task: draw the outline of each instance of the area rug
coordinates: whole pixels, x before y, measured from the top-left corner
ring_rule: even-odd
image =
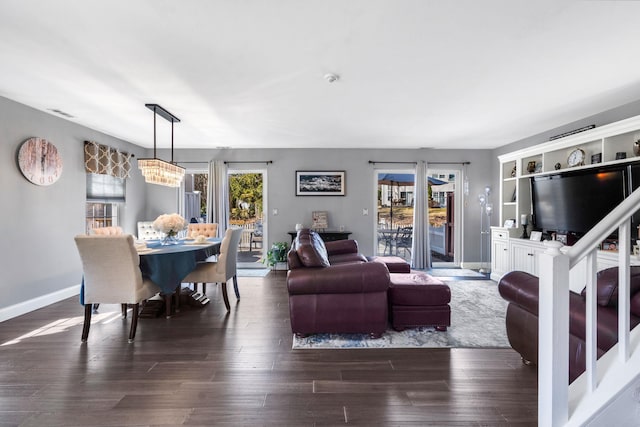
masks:
[[[270,270],[271,269],[260,269],[252,268],[250,269],[237,269],[237,276],[240,277],[265,277],[269,274]]]
[[[438,332],[432,327],[423,327],[397,332],[389,328],[381,338],[374,339],[365,334],[316,334],[303,338],[293,337],[293,349],[397,348],[510,348],[506,334],[505,317],[507,302],[499,296],[496,282],[489,280],[461,280],[448,283],[452,292],[451,309],[451,325],[446,332]]]

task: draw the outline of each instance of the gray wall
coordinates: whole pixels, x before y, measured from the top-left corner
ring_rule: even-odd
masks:
[[[0,181],[3,206],[0,210],[0,233],[3,237],[2,242],[0,294],[0,309],[80,284],[82,272],[73,237],[85,231],[85,182],[83,141],[92,140],[133,153],[138,157],[146,151],[126,142],[0,97]],[[63,161],[63,171],[59,180],[51,186],[37,186],[24,179],[17,165],[17,152],[22,142],[31,137],[43,137],[55,144]],[[133,178],[127,180],[127,206],[121,213],[122,224],[126,231],[134,232],[138,218],[143,215],[146,204],[146,188],[137,169],[133,173]]]
[[[268,203],[266,207],[268,234],[268,245],[276,241],[291,241],[287,232],[293,230],[296,223],[311,224],[312,212],[316,210],[328,211],[330,228],[337,229],[341,225],[353,233],[351,237],[358,241],[361,251],[369,256],[374,251],[374,231],[376,223],[375,208],[376,186],[374,168],[368,161],[409,162],[420,160],[435,162],[453,162],[472,161],[467,169],[470,179],[470,203],[464,209],[464,229],[473,231],[464,234],[463,251],[463,261],[479,262],[479,233],[475,232],[480,220],[475,195],[491,182],[492,176],[490,168],[491,159],[489,150],[427,150],[309,149],[252,149],[248,150],[178,150],[174,157],[179,162],[191,162],[216,159],[236,162],[273,161],[270,165],[261,164],[237,163],[232,166],[237,169],[267,169],[268,191]],[[311,196],[295,196],[295,174],[296,170],[344,170],[346,174],[346,197]],[[413,166],[398,164],[379,164],[376,168],[400,168]],[[368,209],[369,215],[363,216],[362,209]],[[273,209],[278,209],[278,215],[273,215]]]

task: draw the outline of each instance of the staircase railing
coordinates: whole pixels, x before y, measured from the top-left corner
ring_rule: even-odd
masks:
[[[630,271],[631,235],[630,230],[631,216],[640,208],[640,188],[627,198],[573,246],[564,253],[560,250],[561,242],[545,242],[547,249],[540,257],[539,292],[538,421],[539,426],[583,425],[611,403],[618,393],[640,376],[640,327],[630,333]],[[618,344],[597,361],[597,327],[596,292],[597,250],[600,243],[617,229],[618,233],[619,298],[618,305]],[[569,386],[569,270],[586,258],[586,372]]]

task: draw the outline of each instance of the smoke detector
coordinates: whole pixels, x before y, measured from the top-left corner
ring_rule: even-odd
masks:
[[[330,83],[336,82],[339,78],[339,76],[335,74],[331,73],[329,73],[324,75],[324,78]]]

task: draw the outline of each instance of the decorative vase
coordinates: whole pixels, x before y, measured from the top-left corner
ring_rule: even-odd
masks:
[[[161,243],[161,245],[165,246],[168,245],[175,245],[179,243],[176,232],[167,232]]]

